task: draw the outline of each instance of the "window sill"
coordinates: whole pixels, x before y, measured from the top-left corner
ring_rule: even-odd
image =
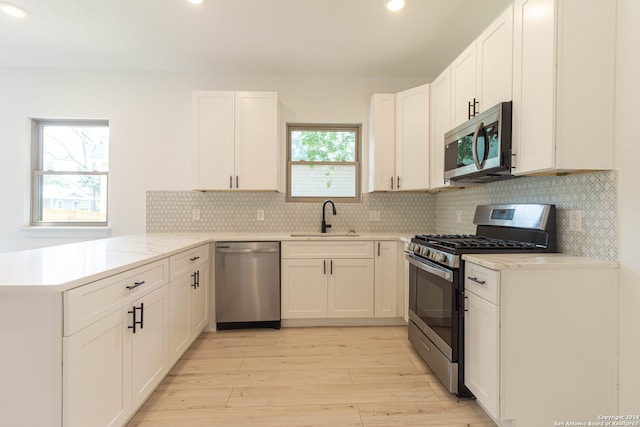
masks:
[[[62,237],[100,238],[109,237],[111,234],[111,227],[84,227],[62,226],[27,226],[22,228],[22,231],[25,237],[35,238],[50,237]]]

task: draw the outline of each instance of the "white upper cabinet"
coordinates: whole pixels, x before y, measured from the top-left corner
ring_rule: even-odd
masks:
[[[475,115],[501,102],[510,101],[512,97],[512,57],[513,35],[513,6],[510,6],[466,49],[458,57],[451,65],[451,126],[454,127],[465,122]]]
[[[517,0],[514,4],[513,158],[516,174],[580,170],[613,169],[613,139],[614,33],[615,11],[614,0],[585,1],[581,0]]]
[[[395,189],[395,94],[374,94],[371,99],[370,104],[369,129],[369,191],[389,191]]]
[[[421,86],[397,93],[396,100],[396,190],[422,190],[429,189],[429,84]]]
[[[278,100],[276,92],[238,92],[216,91],[195,91],[192,98],[193,128],[193,188],[199,190],[278,190]]]
[[[444,179],[444,157],[445,153],[444,134],[451,129],[451,67],[447,67],[431,84],[430,126],[431,130],[430,145],[431,146],[430,185],[432,189],[447,187],[451,186],[450,181]]]
[[[427,84],[394,94],[374,94],[371,99],[369,129],[370,133],[369,158],[369,191],[424,190],[428,189],[429,181],[429,85]]]

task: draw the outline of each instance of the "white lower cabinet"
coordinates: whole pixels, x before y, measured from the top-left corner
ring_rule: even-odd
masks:
[[[289,241],[282,242],[281,282],[282,310],[282,319],[327,318],[365,318],[374,316],[374,277],[373,242],[352,240],[343,242]]]
[[[144,402],[166,375],[171,367],[187,349],[208,323],[209,245],[203,245],[166,258],[64,292],[64,335],[62,341],[62,422],[64,427],[109,426],[122,426]]]
[[[139,311],[136,316],[136,322],[140,322],[131,337],[131,347],[132,408],[136,410],[159,384],[169,370],[168,347],[168,315],[169,299],[168,286],[166,285],[132,304],[134,309]]]
[[[467,312],[465,316],[465,349],[469,349],[465,353],[465,384],[482,403],[489,413],[495,417],[499,414],[498,408],[499,363],[499,306],[492,303],[470,292],[467,292]]]
[[[578,420],[597,422],[602,414],[616,413],[617,345],[617,267],[612,263],[554,254],[549,256],[535,255],[530,257],[502,256],[495,270],[473,262],[483,263],[483,255],[466,255],[465,274],[465,383],[489,415],[504,424],[531,427],[553,425],[559,421]]]
[[[398,243],[395,241],[377,241],[375,244],[375,256],[374,279],[375,283],[374,296],[374,316],[377,318],[385,317],[394,318],[398,316],[398,292],[399,288],[398,265]]]
[[[75,334],[63,339],[63,425],[67,427],[80,426],[122,426],[131,413],[131,343],[132,335],[128,327],[132,317],[124,310],[119,310]]]
[[[65,427],[96,425],[96,426],[121,426],[131,414],[148,396],[165,376],[169,369],[167,347],[168,287],[165,285],[70,336],[63,338],[63,417]]]
[[[170,257],[171,281],[169,287],[170,296],[169,315],[169,336],[168,345],[170,366],[176,362],[202,331],[208,322],[208,305],[209,273],[209,253],[210,249],[208,245],[204,245],[191,250]]]
[[[372,259],[332,259],[328,261],[329,266],[327,275],[328,281],[327,291],[328,295],[328,301],[327,316],[331,318],[349,318],[354,317],[363,318],[374,317],[374,267]]]
[[[326,259],[283,259],[281,266],[281,315],[282,319],[301,318],[322,318],[327,317],[328,310],[327,303],[327,292],[328,286],[326,276]]]

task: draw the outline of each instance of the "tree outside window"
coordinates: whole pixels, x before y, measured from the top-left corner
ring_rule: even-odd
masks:
[[[360,201],[360,125],[288,125],[288,159],[287,180],[288,186],[287,201],[298,201],[317,202],[329,198],[339,201]]]
[[[70,120],[33,120],[33,167],[32,225],[107,225],[107,187],[109,163],[109,129],[107,121]]]

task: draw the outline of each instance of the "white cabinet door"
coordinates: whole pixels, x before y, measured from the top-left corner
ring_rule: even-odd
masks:
[[[371,99],[370,104],[369,127],[369,192],[395,190],[395,94],[374,94]]]
[[[207,265],[204,265],[196,270],[197,275],[196,286],[190,286],[190,311],[191,337],[190,344],[196,338],[208,323],[208,300],[209,278],[209,271]]]
[[[476,76],[476,97],[479,103],[477,112],[482,112],[501,102],[512,101],[512,87],[513,73],[512,69],[513,33],[513,4],[484,31],[476,41],[477,55],[476,61],[477,65]]]
[[[512,94],[513,6],[510,6],[466,49],[454,61],[451,65],[451,100],[452,128],[465,122],[475,115],[492,107],[498,103],[511,100]]]
[[[63,338],[63,425],[67,427],[108,426],[122,426],[131,413],[131,344],[132,334],[128,327],[131,323],[131,316],[125,308],[111,314],[70,336]]]
[[[555,129],[554,124],[555,110],[556,82],[555,27],[554,11],[555,9],[555,0],[526,0],[515,2],[514,63],[513,142],[517,174],[550,169],[555,163]]]
[[[458,56],[451,65],[451,115],[452,127],[455,127],[467,121],[473,114],[473,102],[476,97],[476,44],[474,42]]]
[[[444,179],[444,160],[445,152],[444,135],[452,129],[451,116],[451,68],[447,67],[431,84],[431,103],[430,110],[431,116],[430,120],[431,134],[430,142],[431,156],[431,165],[430,188],[434,189],[451,186],[450,181]]]
[[[465,384],[493,417],[499,418],[499,356],[500,352],[499,345],[499,325],[500,307],[470,292],[466,292],[467,311],[465,315]]]
[[[516,0],[514,4],[514,69],[513,92],[513,148],[516,174],[528,174],[547,171],[560,172],[575,170],[610,169],[614,167],[613,119],[614,115],[615,45],[615,0],[604,0],[587,2],[576,0]]]
[[[396,190],[421,190],[429,188],[429,93],[429,84],[396,93]]]
[[[332,318],[367,317],[374,317],[374,282],[373,273],[374,267],[372,259],[332,259],[327,261],[328,265],[328,317]]]
[[[281,266],[281,284],[282,310],[281,317],[285,319],[306,318],[320,318],[327,317],[327,262],[323,259],[283,259]]]
[[[278,108],[277,93],[271,92],[194,91],[192,102],[193,126],[193,185],[196,190],[277,190],[278,178]]]
[[[246,190],[278,190],[278,107],[277,92],[236,92],[235,98],[235,189]]]
[[[169,339],[169,360],[170,366],[174,364],[188,348],[191,342],[190,306],[191,302],[192,288],[193,279],[188,275],[184,275],[177,278],[173,279],[169,285],[169,323],[168,327]]]
[[[194,189],[227,190],[231,189],[232,180],[235,174],[234,168],[235,120],[235,98],[233,92],[211,91],[198,91],[193,93],[192,102],[193,162],[192,160],[193,183]]]
[[[376,247],[376,256],[374,260],[375,269],[374,274],[375,285],[374,302],[375,302],[374,313],[374,317],[397,317],[398,285],[398,265],[397,261],[398,245],[396,241],[379,241],[375,243]]]
[[[136,328],[132,336],[132,351],[131,355],[132,367],[131,375],[132,381],[132,405],[135,409],[148,397],[165,376],[169,369],[168,356],[168,294],[168,286],[164,286],[133,303],[133,307],[137,311],[136,316],[137,321],[141,322]]]

